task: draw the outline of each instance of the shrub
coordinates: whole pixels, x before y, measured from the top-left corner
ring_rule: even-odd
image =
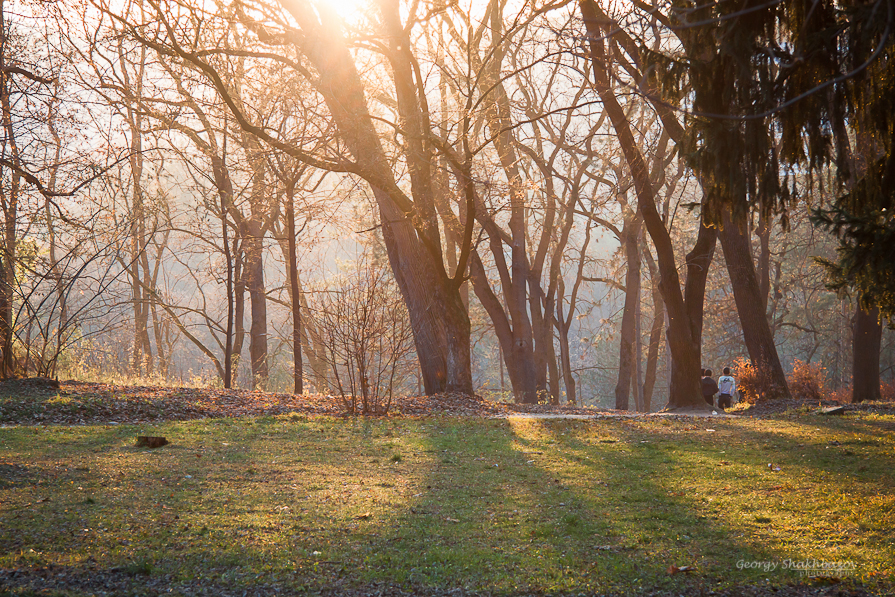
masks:
[[[835,401],[843,404],[851,402],[852,394],[852,389],[850,385],[846,385],[834,390],[828,390],[826,395],[829,400]]]
[[[330,378],[327,382],[332,392],[341,395],[347,414],[388,414],[394,391],[402,387],[416,365],[412,332],[408,313],[389,269],[364,254],[346,275],[331,281],[328,290],[317,293],[310,306],[317,320],[316,341],[323,349],[318,356],[328,365]]]
[[[799,360],[795,360],[792,373],[788,376],[787,380],[792,397],[799,400],[819,401],[823,399],[826,392],[826,369],[819,364],[806,363]]]
[[[772,395],[770,377],[764,367],[756,367],[748,359],[742,358],[738,358],[732,369],[733,375],[736,379],[737,389],[740,395],[740,399],[747,404],[754,404],[767,399]]]
[[[883,382],[881,385],[881,400],[888,402],[895,402],[895,382],[890,381],[888,382]]]

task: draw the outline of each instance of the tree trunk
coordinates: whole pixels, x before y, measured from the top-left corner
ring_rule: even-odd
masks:
[[[250,299],[250,309],[251,319],[249,335],[249,350],[251,363],[252,381],[252,389],[266,389],[269,373],[267,359],[268,351],[266,297],[264,277],[262,232],[260,222],[254,217],[247,222],[247,237],[245,241],[245,249],[246,261],[245,265],[246,285]]]
[[[540,300],[540,288],[529,298],[528,293],[529,286],[540,285],[540,272],[530,270],[528,259],[526,231],[526,196],[517,153],[511,118],[511,104],[501,76],[503,30],[500,1],[491,0],[489,13],[491,42],[487,57],[483,62],[477,50],[469,54],[475,69],[480,72],[482,88],[487,89],[491,99],[484,104],[484,119],[489,131],[508,186],[509,204],[509,238],[504,240],[495,226],[485,227],[491,239],[490,248],[496,260],[503,260],[504,243],[508,244],[510,251],[509,272],[501,271],[501,289],[511,327],[512,344],[503,348],[516,400],[526,403],[537,403],[547,392],[548,367],[552,359],[555,372],[555,357],[552,344],[552,333]]]
[[[856,403],[868,400],[881,400],[880,358],[881,348],[882,327],[879,317],[879,309],[875,308],[868,312],[863,309],[859,299],[853,320],[852,371],[852,402]],[[853,188],[856,181],[866,177],[868,164],[879,150],[872,136],[860,127],[856,139],[856,145],[854,153],[846,141],[850,138],[843,133],[845,155],[852,163],[854,174],[849,183],[849,189]]]
[[[638,291],[638,301],[635,310],[635,320],[634,327],[635,329],[633,351],[634,369],[632,373],[633,377],[633,384],[635,408],[638,412],[650,412],[644,408],[642,357],[642,348],[641,305]]]
[[[643,390],[644,410],[651,413],[652,405],[652,397],[657,377],[659,351],[662,338],[662,332],[665,322],[665,314],[664,307],[659,290],[656,268],[649,250],[644,242],[644,253],[650,271],[651,283],[651,293],[653,304],[653,318],[650,331],[649,344],[647,351],[647,359]]]
[[[568,404],[577,405],[576,385],[571,366],[570,350],[569,343],[569,330],[570,326],[564,321],[561,307],[558,302],[557,309],[557,325],[560,336],[560,357],[563,382],[566,392],[566,400]]]
[[[599,8],[594,0],[579,0],[578,4],[588,33],[590,55],[594,76],[594,86],[613,125],[633,179],[639,209],[656,250],[661,281],[660,286],[669,321],[667,336],[672,365],[669,401],[669,409],[689,408],[706,409],[700,386],[700,338],[695,334],[681,289],[672,241],[656,206],[656,194],[651,182],[647,165],[633,135],[630,124],[610,85],[605,48],[605,36],[600,26],[605,20],[598,16]]]
[[[426,395],[443,392],[473,393],[470,354],[470,327],[468,315],[460,293],[435,271],[431,258],[419,243],[415,230],[387,197],[380,201],[380,216],[383,223],[383,235],[391,267],[406,304],[414,334],[414,342],[420,364]],[[374,194],[384,194],[374,187]]]
[[[747,235],[744,216],[735,221],[726,210],[723,215],[723,227],[719,234],[739,316],[746,346],[753,365],[767,373],[770,386],[767,390],[772,397],[789,398],[789,393],[786,380],[768,323],[752,258],[751,245]]]
[[[15,279],[15,266],[16,262],[18,201],[21,188],[21,178],[15,170],[9,169],[9,190],[1,195],[3,214],[3,232],[0,241],[0,351],[0,378],[8,378],[15,375],[15,365],[13,351],[13,291]],[[2,149],[15,165],[19,165],[19,153],[12,113],[10,70],[6,69],[8,57],[9,47],[4,1],[0,0],[0,68],[0,98],[0,109],[2,109],[2,123],[4,135]]]
[[[635,337],[636,333],[635,311],[640,308],[640,295],[641,283],[640,274],[641,264],[639,252],[641,219],[635,214],[626,217],[622,241],[625,251],[627,263],[625,285],[625,299],[623,311],[619,352],[619,366],[617,382],[615,390],[615,409],[629,410],[629,397],[632,380],[636,379],[635,370]]]
[[[426,394],[448,391],[473,394],[469,344],[470,324],[459,290],[460,284],[448,275],[444,266],[432,185],[430,135],[428,112],[421,107],[414,78],[408,33],[401,24],[397,2],[381,2],[380,9],[392,53],[392,67],[404,140],[413,201],[397,186],[390,163],[371,120],[362,83],[337,21],[326,11],[315,12],[303,5],[292,3],[284,6],[296,19],[305,34],[300,46],[318,75],[318,89],[324,98],[345,145],[355,158],[360,175],[370,183],[380,211],[383,235],[391,267],[408,309]]]
[[[149,298],[140,282],[145,282],[143,267],[146,243],[145,236],[145,217],[142,181],[142,171],[143,165],[141,119],[140,114],[134,114],[129,110],[131,145],[130,161],[132,181],[132,198],[130,218],[130,240],[129,271],[131,282],[133,321],[133,338],[131,362],[131,374],[137,376],[151,374],[151,349],[148,332]]]
[[[218,183],[220,202],[220,212],[222,235],[222,242],[227,274],[226,282],[227,318],[225,329],[224,358],[224,373],[223,384],[225,389],[231,389],[233,380],[233,357],[234,335],[235,299],[234,270],[234,261],[229,238],[229,225],[227,219],[227,215],[232,198],[232,187],[229,183],[228,176],[226,188],[222,182]],[[216,182],[219,178],[218,168],[214,168]]]
[[[760,287],[760,293],[765,311],[767,312],[769,303],[770,291],[771,286],[770,281],[770,236],[771,228],[769,222],[763,217],[759,216],[757,235],[759,239],[759,248],[757,273]]]
[[[879,318],[879,309],[875,308],[869,312],[864,311],[859,302],[854,318],[853,361],[853,370],[852,381],[853,387],[852,402],[856,403],[868,400],[881,400],[880,359],[882,328]]]
[[[537,387],[541,390],[545,390],[546,398],[550,404],[559,405],[560,390],[559,385],[559,374],[554,343],[552,314],[554,309],[554,300],[552,296],[545,296],[540,285],[540,274],[533,271],[530,275],[529,292],[529,298],[534,345],[534,355],[538,370]]]
[[[521,403],[534,404],[538,403],[537,382],[537,369],[530,341],[516,332],[516,321],[511,322],[513,311],[509,308],[511,315],[507,315],[499,300],[490,287],[482,262],[477,253],[473,251],[470,262],[470,276],[475,294],[487,312],[495,328],[495,332],[501,347],[507,371],[516,401]]]
[[[293,325],[292,333],[293,347],[293,371],[294,393],[298,395],[303,394],[302,361],[302,350],[301,333],[302,323],[300,293],[298,277],[295,219],[294,198],[294,188],[293,184],[287,184],[286,192],[287,200],[285,217],[286,221],[286,230],[288,246],[288,262],[287,266],[290,288]]]

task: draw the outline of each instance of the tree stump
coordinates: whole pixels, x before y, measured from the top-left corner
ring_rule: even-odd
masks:
[[[153,436],[138,436],[135,447],[146,447],[151,449],[161,447],[169,443],[165,437]]]

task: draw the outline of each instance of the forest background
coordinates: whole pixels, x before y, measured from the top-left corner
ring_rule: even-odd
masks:
[[[892,314],[892,152],[893,8],[889,2],[723,2],[711,3],[438,1],[352,3],[95,0],[0,2],[0,204],[4,232],[0,258],[0,374],[355,395],[373,410],[393,393],[473,392],[508,401],[586,404],[640,410],[699,405],[699,368],[732,366],[760,397],[789,396],[794,380],[810,378],[842,400],[876,399],[895,384],[895,335],[882,323]]]

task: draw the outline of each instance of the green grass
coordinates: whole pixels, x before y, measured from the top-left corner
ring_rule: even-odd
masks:
[[[852,581],[874,592],[893,592],[895,505],[895,418],[874,415],[831,418],[807,414],[771,419],[647,419],[594,421],[415,419],[339,420],[296,416],[209,420],[138,426],[14,427],[0,429],[0,568],[25,568],[52,565],[125,571],[138,587],[147,577],[237,587],[263,584],[295,590],[391,583],[402,587],[463,588],[498,593],[616,593],[720,591],[753,584],[777,586],[801,581],[796,571],[782,569],[786,561],[851,561],[856,565]],[[132,447],[136,435],[165,435],[172,444],[155,450]],[[744,566],[744,562],[777,563],[775,571]],[[695,572],[670,575],[671,566],[695,566]]]

